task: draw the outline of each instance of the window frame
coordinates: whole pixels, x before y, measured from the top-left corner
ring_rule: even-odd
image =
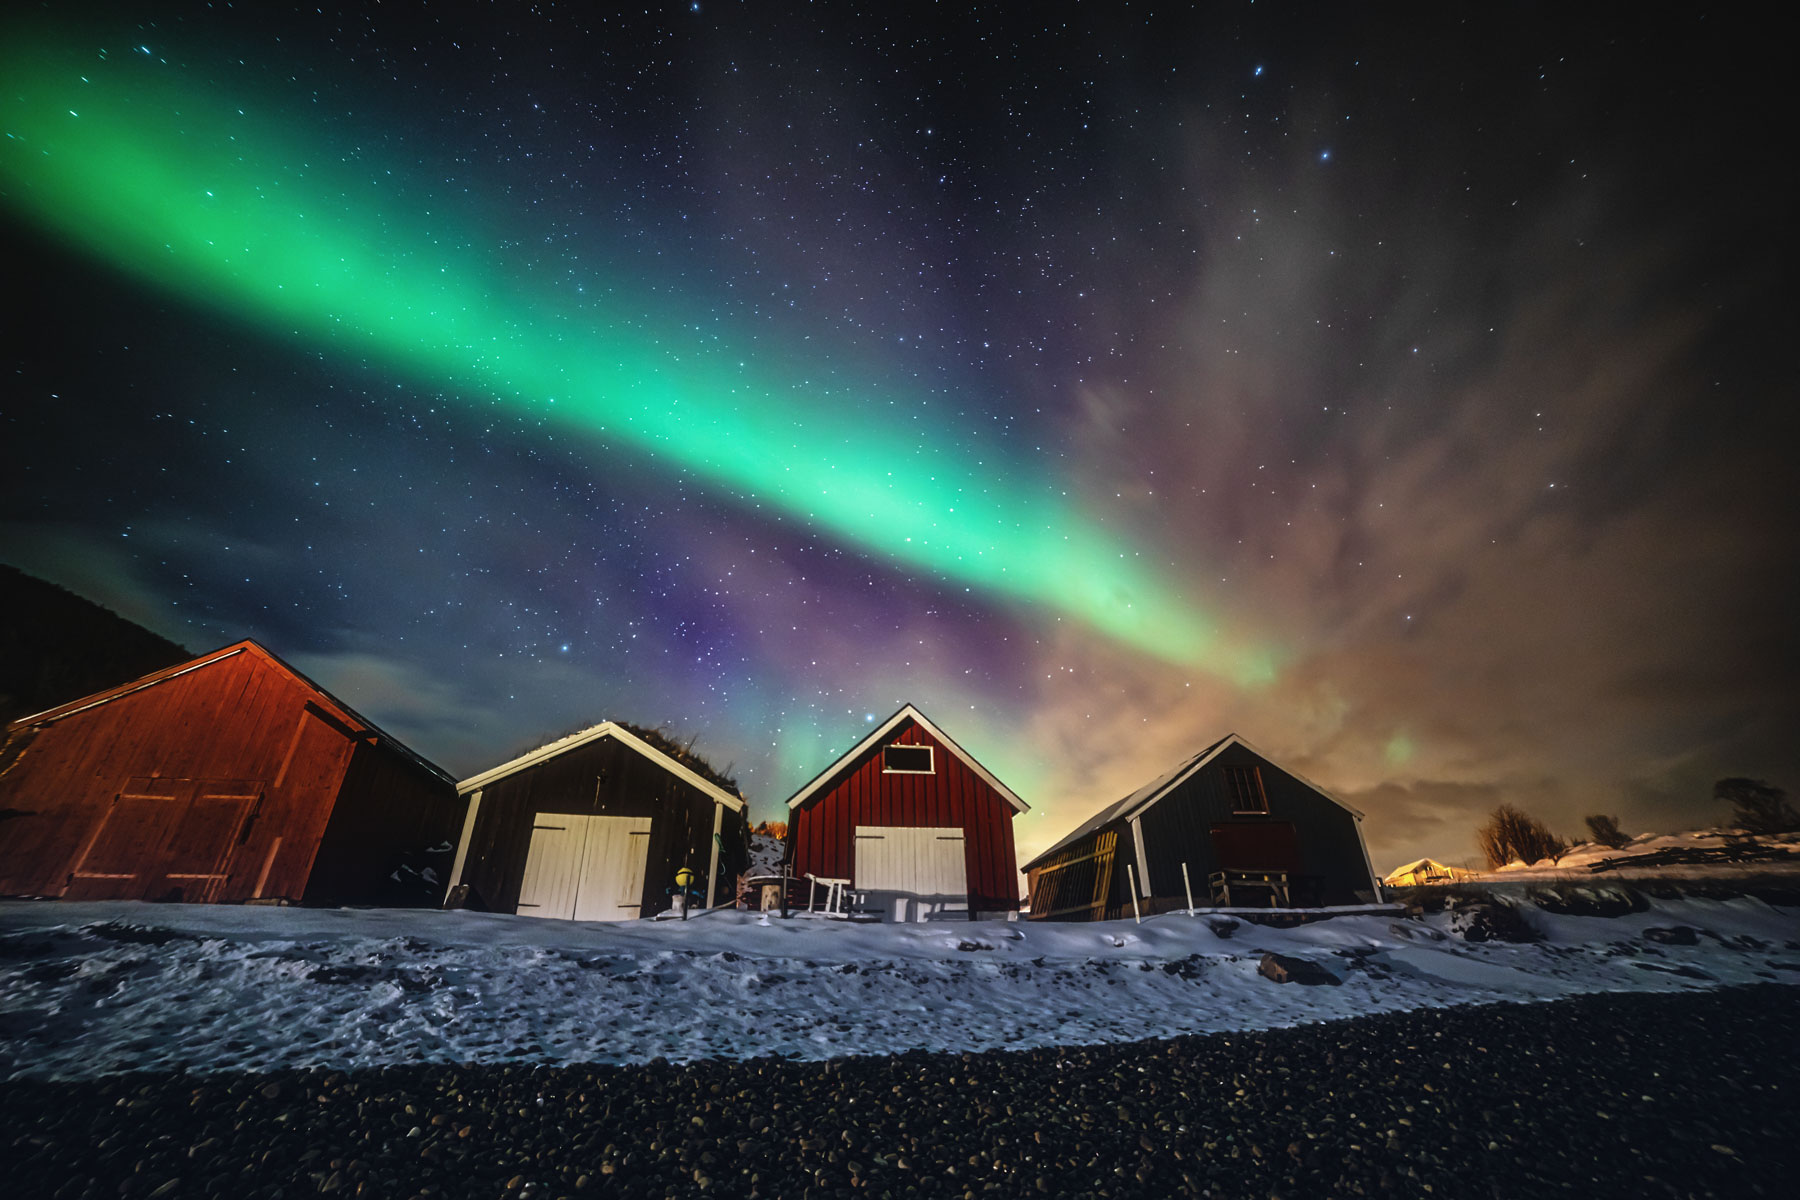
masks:
[[[1267,791],[1261,778],[1260,765],[1226,765],[1222,767],[1232,815],[1271,815]],[[1248,784],[1252,802],[1259,802],[1261,807],[1245,807],[1243,790],[1239,785],[1239,780],[1245,780]]]
[[[923,744],[894,742],[882,746],[882,774],[936,775],[935,764],[935,747]],[[928,766],[922,770],[890,766],[888,758],[888,750],[896,748],[911,751],[926,751]]]

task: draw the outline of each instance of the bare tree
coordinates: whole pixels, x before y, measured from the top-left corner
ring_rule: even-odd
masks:
[[[1762,780],[1739,777],[1718,780],[1714,787],[1714,799],[1732,803],[1734,820],[1739,828],[1753,834],[1770,834],[1800,830],[1800,814],[1788,803],[1785,791]]]
[[[1501,867],[1516,859],[1529,863],[1545,858],[1557,859],[1568,850],[1567,843],[1553,834],[1539,821],[1509,804],[1502,804],[1491,812],[1488,823],[1476,830],[1477,841],[1491,867]]]
[[[1617,818],[1610,816],[1597,814],[1586,816],[1585,821],[1590,837],[1595,843],[1611,848],[1621,848],[1629,842],[1629,837],[1620,830]]]

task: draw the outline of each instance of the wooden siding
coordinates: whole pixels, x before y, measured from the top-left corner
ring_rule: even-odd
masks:
[[[1114,875],[1119,869],[1117,862],[1118,822],[1096,831],[1094,835],[1047,858],[1028,872],[1028,888],[1031,919],[1104,919],[1114,888]]]
[[[426,772],[388,745],[364,740],[357,745],[308,875],[305,901],[312,904],[402,906],[439,904],[467,804],[451,781]]]
[[[25,751],[0,778],[0,808],[13,814],[0,827],[0,895],[236,902],[261,897],[300,901],[353,757],[373,734],[351,724],[350,716],[255,647],[248,646],[34,728],[14,729],[30,737]],[[392,774],[454,809],[454,785],[415,761],[388,750],[398,762]]]
[[[76,899],[180,897],[183,901],[203,903],[216,900],[229,877],[228,867],[238,841],[263,794],[262,781],[194,780],[136,778],[127,780],[71,866],[69,883],[63,898]]]
[[[1234,870],[1302,872],[1302,865],[1298,847],[1298,833],[1291,821],[1269,820],[1242,820],[1210,826],[1209,835],[1219,869]]]
[[[971,912],[1016,911],[1019,906],[1019,882],[1011,821],[1016,812],[1001,794],[909,716],[883,744],[932,745],[936,770],[931,774],[883,773],[881,746],[870,747],[861,757],[842,764],[835,778],[790,813],[789,853],[795,874],[854,879],[854,833],[857,826],[961,828],[965,835],[965,859]]]
[[[1207,903],[1206,878],[1212,871],[1251,864],[1222,861],[1212,834],[1214,826],[1230,827],[1238,845],[1255,845],[1259,839],[1244,826],[1292,824],[1297,836],[1297,873],[1317,879],[1320,903],[1347,904],[1373,898],[1374,886],[1368,872],[1355,816],[1343,807],[1241,745],[1233,744],[1140,815],[1148,871],[1143,890],[1153,899],[1185,901],[1181,871],[1185,861],[1196,892],[1196,903]],[[1267,816],[1234,813],[1224,767],[1259,766],[1269,809]]]
[[[508,913],[516,912],[536,813],[649,817],[652,823],[640,912],[647,917],[668,908],[676,870],[685,865],[697,872],[703,902],[717,805],[710,796],[609,735],[590,741],[484,785],[460,881],[470,888],[472,906]],[[722,843],[715,897],[727,904],[735,894],[735,881],[747,859],[746,811],[722,811]]]
[[[1375,884],[1369,873],[1356,817],[1342,806],[1240,744],[1234,743],[1140,814],[1137,822],[1116,819],[1046,858],[1030,871],[1033,919],[1120,919],[1133,914],[1126,864],[1137,868],[1141,843],[1147,878],[1140,880],[1140,911],[1145,915],[1185,907],[1188,898],[1181,870],[1185,862],[1196,905],[1209,905],[1208,875],[1222,869],[1287,869],[1314,882],[1312,903],[1351,904],[1375,898]],[[1225,767],[1258,767],[1269,810],[1266,815],[1235,812]],[[1091,873],[1069,884],[1050,869],[1067,863],[1072,880],[1089,863],[1111,852],[1111,879],[1099,880]]]

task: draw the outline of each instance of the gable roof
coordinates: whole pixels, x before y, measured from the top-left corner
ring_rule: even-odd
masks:
[[[913,705],[909,702],[787,800],[789,810],[797,807],[817,792],[843,768],[883,742],[886,737],[909,718],[928,732],[992,787],[1018,812],[1028,811],[1030,806],[963,749]]]
[[[259,659],[325,701],[345,723],[362,728],[358,731],[374,735],[376,739],[446,782],[454,782],[454,777],[387,733],[322,687],[254,640],[245,639],[215,651],[112,688],[15,720],[7,728],[17,729],[54,723],[240,655],[248,654]]]
[[[1127,796],[1103,809],[1056,843],[1020,867],[1027,871],[1052,855],[1082,840],[1114,821],[1135,819],[1232,745],[1240,746],[1273,765],[1275,761],[1234,733],[1230,733]],[[1345,803],[1330,792],[1295,772],[1283,767],[1282,771],[1344,809],[1359,821],[1364,817],[1362,812]]]
[[[607,721],[549,743],[493,768],[464,780],[457,785],[459,793],[468,793],[601,738],[611,737],[647,758],[660,767],[700,790],[715,802],[736,812],[744,810],[745,802],[742,798],[711,782],[618,723]]]

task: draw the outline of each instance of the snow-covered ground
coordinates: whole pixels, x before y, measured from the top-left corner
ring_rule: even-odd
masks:
[[[1610,919],[1524,911],[1546,940],[1533,944],[1469,943],[1455,933],[1463,917],[1344,916],[1284,931],[1202,914],[1094,924],[959,921],[911,926],[852,924],[721,911],[682,922],[575,923],[463,912],[32,902],[0,903],[0,1078],[79,1078],[118,1071],[185,1068],[203,1072],[438,1062],[614,1062],[776,1054],[812,1058],[930,1049],[965,1050],[1098,1042],[1287,1025],[1430,1005],[1555,998],[1590,991],[1671,991],[1768,980],[1800,982],[1800,912],[1747,899],[1654,901],[1649,911]],[[1342,980],[1341,986],[1280,985],[1258,975],[1259,958],[1269,951],[1315,960]]]
[[[1646,879],[1708,879],[1724,881],[1754,877],[1790,877],[1800,885],[1800,833],[1760,835],[1752,839],[1735,829],[1715,828],[1677,833],[1639,835],[1618,849],[1591,843],[1579,843],[1558,859],[1543,859],[1531,864],[1517,862],[1475,876],[1483,880],[1533,883]]]

